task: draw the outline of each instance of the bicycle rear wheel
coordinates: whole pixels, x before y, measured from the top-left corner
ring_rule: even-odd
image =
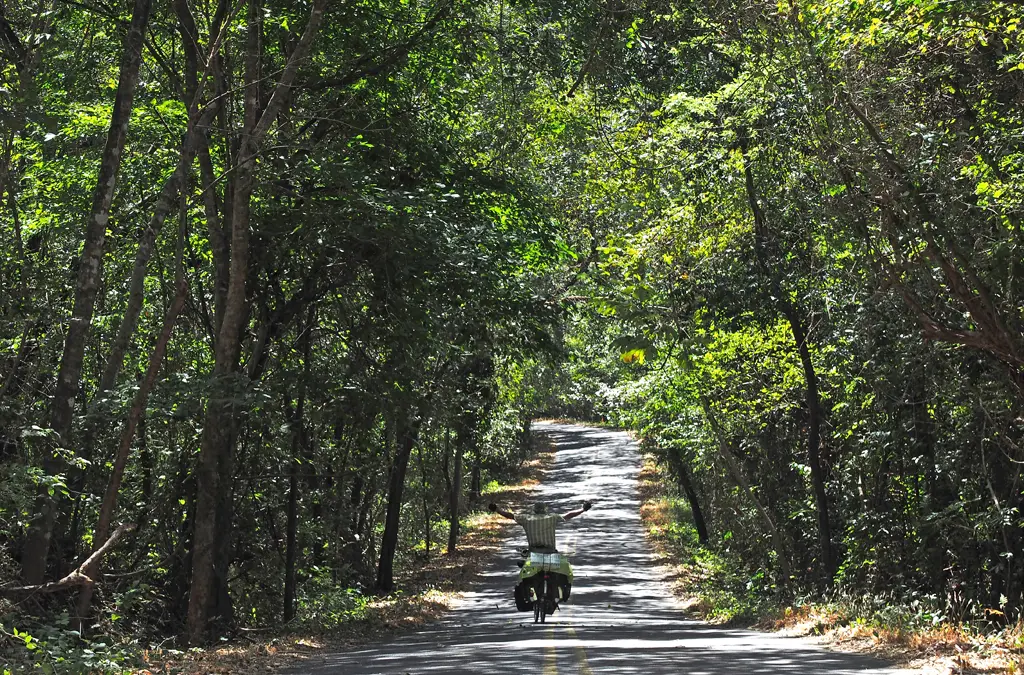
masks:
[[[540,622],[545,623],[547,613],[548,601],[548,581],[545,577],[542,587],[543,591],[539,598],[539,602],[541,607],[540,612]]]

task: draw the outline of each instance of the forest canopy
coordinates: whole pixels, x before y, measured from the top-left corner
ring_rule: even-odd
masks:
[[[529,458],[529,421],[544,415],[607,421],[636,430],[684,489],[700,545],[729,552],[754,593],[773,598],[845,592],[927,603],[953,620],[1015,621],[1024,605],[1024,533],[1021,528],[1024,403],[1024,71],[1018,3],[975,0],[651,1],[269,0],[8,0],[0,3],[0,509],[0,615],[78,630],[127,621],[139,635],[176,635],[195,645],[242,627],[304,620],[322,598],[351,590],[393,592],[397,571],[442,539],[455,549],[462,519],[486,490]]]

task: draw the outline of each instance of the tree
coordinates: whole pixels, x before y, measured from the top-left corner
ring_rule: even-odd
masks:
[[[152,4],[150,0],[137,0],[133,8],[132,19],[124,40],[119,77],[105,146],[93,195],[93,203],[86,227],[83,252],[79,261],[74,301],[49,413],[49,423],[61,448],[69,449],[73,419],[73,408],[80,384],[86,339],[92,320],[95,302],[102,274],[102,261],[111,207],[120,167],[141,63],[143,43]],[[22,553],[22,577],[26,584],[39,584],[45,576],[51,537],[58,510],[57,501],[47,486],[40,491],[35,507],[36,517]],[[50,474],[60,473],[61,465],[55,452],[53,456],[44,456],[43,467]]]

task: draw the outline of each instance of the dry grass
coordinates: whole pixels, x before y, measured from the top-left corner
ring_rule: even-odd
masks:
[[[641,470],[638,476],[638,491],[641,501],[640,515],[645,527],[645,531],[661,566],[667,570],[667,577],[671,583],[673,593],[685,610],[704,616],[710,609],[693,590],[699,572],[692,566],[679,564],[675,562],[683,557],[669,538],[662,535],[672,521],[668,498],[669,494],[665,487],[669,479],[652,455],[644,454]]]
[[[986,673],[1024,673],[1023,623],[1001,632],[985,635],[952,624],[944,623],[928,629],[907,630],[873,625],[853,619],[839,609],[810,605],[784,608],[778,616],[765,618],[758,627],[791,635],[820,635],[826,644],[845,651],[867,652],[887,658],[904,666],[918,668],[927,673],[957,674]]]
[[[904,667],[915,668],[930,675],[958,675],[1007,673],[1024,675],[1024,622],[996,634],[982,635],[954,625],[942,624],[930,629],[910,631],[876,626],[856,619],[834,606],[802,605],[781,608],[773,615],[760,617],[753,627],[794,636],[819,636],[829,647],[843,651],[870,653],[890,660]],[[701,570],[691,565],[681,565],[672,561],[686,558],[662,532],[670,525],[672,516],[669,506],[668,477],[651,455],[645,455],[638,486],[641,499],[641,514],[649,539],[661,563],[668,568],[674,594],[688,610],[705,618],[713,609],[694,592],[696,582],[704,577]]]
[[[324,654],[379,640],[420,627],[443,616],[460,594],[477,582],[482,566],[500,550],[513,523],[487,512],[473,511],[464,521],[463,535],[453,555],[437,555],[414,569],[402,569],[395,579],[402,593],[371,600],[362,619],[346,623],[325,635],[256,636],[238,640],[217,649],[211,648],[180,653],[167,650],[144,652],[147,669],[137,670],[136,674],[177,673],[234,673],[259,674],[275,672],[283,666]],[[524,465],[518,482],[484,494],[484,502],[501,502],[517,509],[522,508],[539,482],[543,471],[554,458],[554,447],[544,435],[536,435],[538,447],[535,457]]]

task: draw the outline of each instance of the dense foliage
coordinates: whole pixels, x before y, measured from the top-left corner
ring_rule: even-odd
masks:
[[[1019,614],[1024,598],[1024,540],[1021,536],[1022,352],[1021,217],[1019,8],[1009,3],[904,2],[694,3],[644,18],[633,41],[636,58],[667,59],[654,80],[637,68],[629,79],[595,83],[594,107],[569,113],[602,135],[576,185],[603,230],[590,281],[598,315],[580,314],[572,368],[577,392],[603,392],[597,411],[638,429],[673,469],[712,545],[736,554],[759,592],[784,595],[832,588],[910,601],[923,598],[953,617],[1001,621]],[[564,404],[579,406],[579,396],[566,390]]]
[[[736,556],[756,592],[777,596],[838,590],[930,599],[967,617],[1016,618],[1024,602],[1024,535],[1021,530],[1024,397],[1022,78],[1019,5],[977,0],[710,2],[611,1],[607,3],[213,0],[63,2],[0,1],[0,558],[5,616],[69,629],[129,621],[137,634],[174,634],[196,644],[241,625],[265,626],[351,600],[363,589],[394,590],[396,566],[458,539],[458,516],[486,482],[524,459],[529,419],[540,411],[633,425],[667,462],[685,492],[702,544]],[[103,580],[92,588],[74,570]]]

